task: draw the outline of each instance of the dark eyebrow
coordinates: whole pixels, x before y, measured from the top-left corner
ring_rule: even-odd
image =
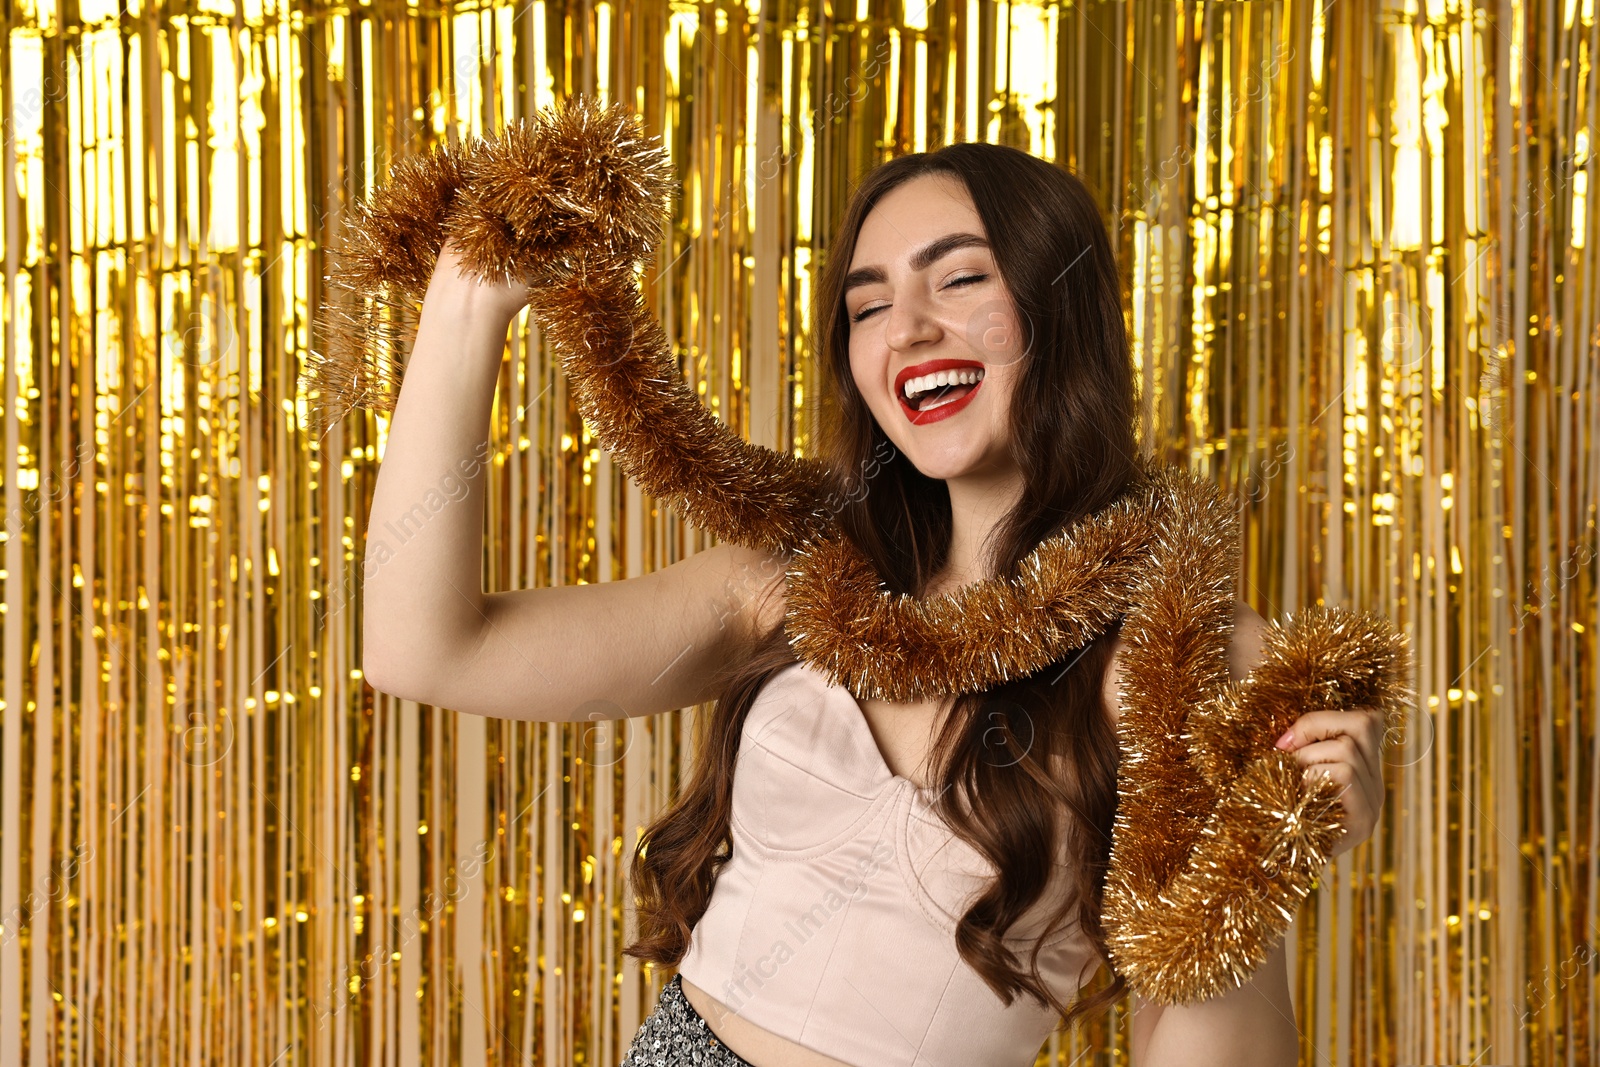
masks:
[[[911,256],[910,265],[913,270],[923,270],[948,253],[966,247],[990,247],[984,236],[963,232],[946,235],[926,244]],[[853,288],[868,284],[886,282],[886,275],[880,267],[862,267],[851,271],[844,280],[843,293],[848,294]]]

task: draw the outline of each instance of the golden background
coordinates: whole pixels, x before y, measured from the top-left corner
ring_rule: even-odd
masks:
[[[378,696],[360,681],[359,573],[385,419],[354,415],[318,440],[297,387],[340,220],[398,156],[497,127],[574,91],[629,102],[672,150],[684,191],[647,288],[706,404],[753,441],[804,449],[815,411],[807,313],[820,261],[853,179],[885,156],[962,139],[1004,140],[1069,165],[1099,193],[1125,271],[1148,445],[1240,491],[1246,510],[1245,597],[1269,617],[1316,600],[1384,612],[1413,637],[1421,712],[1386,758],[1390,797],[1376,837],[1331,866],[1291,934],[1304,1063],[1595,1063],[1597,577],[1596,508],[1600,495],[1597,226],[1587,206],[1597,98],[1594,0],[1257,3],[716,2],[308,3],[12,0],[0,8],[0,348],[4,383],[0,668],[0,1064],[616,1064],[665,977],[624,961],[623,867],[641,826],[670,796],[692,745],[692,714],[571,726],[491,721]],[[641,496],[587,437],[550,358],[524,324],[514,329],[493,423],[485,571],[491,588],[622,579],[682,558],[705,540]],[[1042,1063],[1126,1063],[1122,1011],[1052,1043]]]

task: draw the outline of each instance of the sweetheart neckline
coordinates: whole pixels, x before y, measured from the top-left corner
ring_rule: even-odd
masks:
[[[887,785],[870,797],[857,793],[863,800],[870,800],[869,810],[876,811],[892,790],[908,793],[910,808],[899,816],[898,840],[903,846],[912,830],[912,823],[922,823],[929,829],[938,828],[939,838],[936,853],[952,846],[969,850],[987,867],[987,861],[952,831],[936,805],[937,797],[931,790],[893,772],[878,747],[860,702],[846,687],[830,683],[825,674],[802,660],[780,670],[768,679],[768,686],[795,666],[808,673],[818,686],[820,699],[825,700],[830,692],[838,690],[853,707],[858,724],[845,727],[862,733],[872,752],[871,762],[877,772],[887,776]],[[926,887],[917,864],[907,862],[908,851],[904,848],[896,847],[901,872],[913,890],[913,896],[925,916],[946,932],[953,932],[960,918]],[[1045,947],[1058,946],[1074,935],[1074,924],[1068,923],[1066,928],[1057,932],[1045,942]],[[1004,940],[1028,943],[1032,938],[1007,933]],[[774,756],[804,771],[790,759],[774,751]]]
[[[862,733],[878,767],[888,775],[892,783],[899,783],[912,789],[917,796],[922,797],[931,792],[931,787],[918,784],[910,779],[893,771],[877,742],[860,701],[847,687],[830,682],[826,676],[802,659],[787,669],[799,668],[802,672],[809,673],[821,686],[825,692],[837,691],[847,698],[855,713],[848,717],[854,724],[851,728]]]

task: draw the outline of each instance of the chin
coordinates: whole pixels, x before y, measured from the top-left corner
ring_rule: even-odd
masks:
[[[970,419],[971,412],[964,412],[947,422],[942,421],[919,427],[909,423],[903,411],[893,399],[883,398],[886,403],[874,403],[870,406],[879,425],[896,449],[925,477],[945,481],[953,479],[999,476],[1011,465],[1002,428],[994,426],[992,418]],[[898,423],[884,421],[885,414]],[[894,405],[886,414],[881,408]],[[894,432],[888,432],[886,426],[894,426]]]
[[[900,447],[897,443],[899,449],[919,472],[930,479],[948,481],[953,479],[983,477],[999,473],[997,464],[983,447],[962,447],[958,444],[946,449],[912,448]]]
[[[947,482],[964,479],[975,479],[992,477],[995,473],[990,467],[971,464],[950,463],[928,467],[917,465],[919,471],[929,478]]]

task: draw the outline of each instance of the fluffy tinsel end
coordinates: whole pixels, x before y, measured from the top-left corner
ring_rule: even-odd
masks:
[[[398,396],[405,360],[415,342],[420,308],[409,300],[393,298],[385,289],[362,291],[352,289],[339,279],[329,278],[327,299],[312,324],[313,345],[306,358],[300,389],[312,402],[307,405],[311,431],[319,437],[355,408],[391,411]]]
[[[676,184],[667,152],[620,104],[604,109],[582,98],[570,98],[558,106],[506,127],[498,137],[475,144],[470,156],[470,169],[447,231],[460,247],[465,266],[487,281],[517,280],[538,288],[561,281],[581,271],[625,267],[652,254],[669,220],[670,196]]]
[[[1095,637],[1128,608],[1134,591],[1150,564],[1150,549],[1178,498],[1215,495],[1215,489],[1183,471],[1149,467],[1146,480],[1116,502],[1045,541],[1021,563],[1017,579],[994,578],[967,585],[952,594],[923,598],[889,592],[869,561],[849,539],[840,535],[809,546],[792,558],[786,580],[787,610],[785,625],[791,646],[808,662],[860,697],[898,701],[982,690],[1045,668]]]
[[[327,293],[312,326],[312,343],[299,387],[308,398],[313,431],[319,435],[357,407],[391,411],[398,393],[404,360],[414,342],[422,297],[426,291],[470,162],[467,150],[443,144],[429,152],[397,160],[377,194],[355,204],[341,237],[329,244],[329,258],[334,267],[325,280]]]
[[[1237,687],[1229,680],[1227,658],[1235,584],[1234,515],[1218,496],[1177,510],[1178,521],[1164,529],[1124,627],[1118,807],[1102,917],[1114,968],[1144,998],[1168,1004],[1202,1001],[1244,983],[1280,940],[1343,829],[1337,787],[1320,779],[1304,782],[1302,767],[1273,742],[1294,719],[1309,709],[1370,705],[1392,716],[1408,693],[1400,684],[1409,664],[1401,638],[1382,621],[1328,608],[1307,609],[1267,634],[1262,660]]]
[[[341,239],[329,248],[339,283],[358,293],[383,293],[390,299],[419,302],[426,291],[460,191],[471,165],[468,150],[446,143],[420,155],[404,157],[393,164],[377,195],[355,204]]]
[[[330,293],[316,324],[317,349],[307,360],[304,384],[320,431],[356,407],[391,410],[398,396],[406,356],[414,343],[421,301],[446,238],[457,246],[466,269],[487,280],[516,279],[530,285],[532,314],[562,362],[581,413],[619,464],[644,490],[679,510],[688,522],[721,538],[786,553],[821,535],[831,521],[826,502],[838,488],[819,463],[750,444],[716,420],[685,384],[664,332],[644,303],[632,273],[636,262],[652,253],[664,229],[673,181],[667,153],[620,104],[604,107],[575,96],[530,120],[509,125],[499,136],[457,150],[444,147],[394,166],[386,183],[357,211],[328,280]]]

